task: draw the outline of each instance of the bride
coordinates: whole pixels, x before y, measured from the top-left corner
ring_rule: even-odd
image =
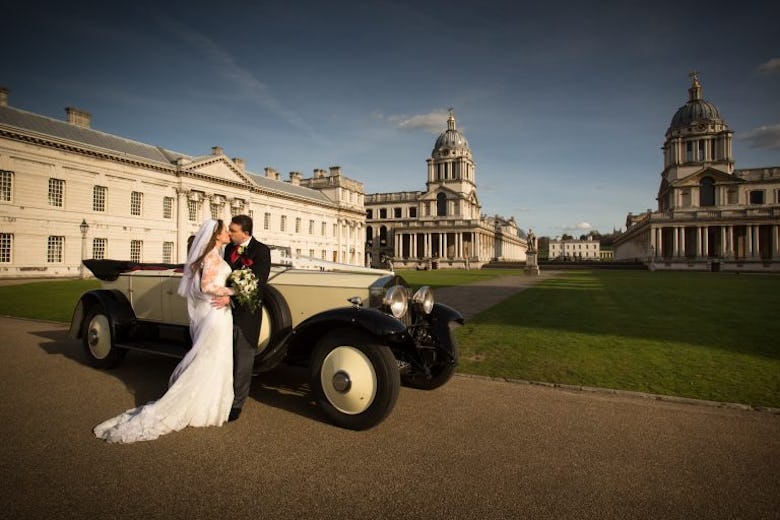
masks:
[[[233,289],[225,287],[225,283],[232,270],[222,257],[221,250],[230,240],[227,229],[222,220],[211,219],[204,222],[194,239],[188,255],[178,293],[187,298],[192,347],[170,376],[169,389],[160,399],[127,411],[96,426],[93,431],[96,436],[109,442],[126,443],[150,440],[185,427],[219,426],[226,422],[234,396],[232,377],[233,352],[232,347],[233,325],[230,307],[216,308],[210,303],[213,296],[234,295]]]

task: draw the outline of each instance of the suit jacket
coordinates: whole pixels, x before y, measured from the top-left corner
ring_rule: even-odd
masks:
[[[232,255],[237,246],[231,243],[226,246],[224,256],[225,260],[233,270],[248,266],[257,278],[260,286],[261,300],[270,270],[270,249],[265,245],[252,237],[244,251],[235,261],[231,261]],[[234,298],[233,317],[234,323],[240,330],[251,345],[256,346],[258,342],[262,316],[262,302],[257,310],[251,311],[242,305],[238,304]]]

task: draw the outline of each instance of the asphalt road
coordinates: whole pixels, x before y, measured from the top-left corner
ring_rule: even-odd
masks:
[[[306,375],[289,369],[255,379],[252,394],[240,420],[219,428],[189,428],[151,442],[112,446],[92,437],[92,425],[162,394],[175,361],[131,352],[122,366],[107,373],[87,366],[79,344],[67,339],[62,325],[0,317],[0,479],[0,504],[5,518],[387,518],[578,518],[740,519],[780,518],[780,416],[771,413],[575,391],[457,376],[443,388],[431,392],[403,389],[394,412],[379,426],[366,432],[343,431],[324,422],[306,394]]]

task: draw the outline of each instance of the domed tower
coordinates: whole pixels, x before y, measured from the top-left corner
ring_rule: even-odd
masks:
[[[734,162],[732,154],[732,132],[721,116],[717,107],[702,97],[702,89],[696,72],[691,72],[692,84],[689,90],[689,101],[676,111],[666,132],[663,149],[664,159],[663,182],[672,183],[685,178],[700,171],[704,168],[712,168],[731,175],[734,169]]]
[[[472,152],[466,139],[461,132],[457,130],[456,121],[452,110],[450,110],[446,130],[440,134],[436,141],[430,158],[426,160],[428,169],[427,181],[426,186],[429,195],[435,195],[437,202],[437,209],[436,213],[437,217],[452,216],[474,218],[479,216],[480,207],[476,195],[475,172],[475,164],[472,158]]]

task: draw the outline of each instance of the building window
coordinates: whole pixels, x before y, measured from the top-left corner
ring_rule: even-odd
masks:
[[[301,218],[296,218],[295,223],[295,233],[300,233],[301,227]]]
[[[271,217],[271,213],[265,211],[264,216],[264,230],[269,230],[270,228]]]
[[[102,186],[93,186],[93,211],[100,212],[105,212],[106,204],[107,187]]]
[[[780,203],[780,189],[779,189],[775,191],[775,203]]]
[[[738,192],[736,188],[729,188],[727,192],[727,203],[730,204],[738,204]]]
[[[284,232],[286,229],[286,222],[287,218],[286,215],[282,215],[280,219],[280,231]]]
[[[0,263],[10,263],[12,256],[13,238],[13,234],[7,233],[0,233]]]
[[[173,197],[163,197],[163,218],[168,219],[172,219],[173,211]]]
[[[400,208],[394,208],[393,210],[394,218],[399,219],[402,217],[402,209]]]
[[[65,181],[60,179],[49,178],[48,201],[49,205],[57,207],[63,207],[64,189]]]
[[[13,172],[9,171],[0,170],[0,201],[10,202],[12,198]]]
[[[142,250],[143,242],[139,240],[132,240],[130,246],[130,258],[131,262],[141,262],[142,256]]]
[[[327,251],[326,250],[322,250],[321,253],[321,258],[322,260],[326,260],[326,256]]]
[[[196,222],[197,220],[198,206],[198,202],[193,200],[187,200],[188,210],[188,220],[192,222]]]
[[[315,253],[314,249],[310,249],[309,252],[309,257],[314,258]]]
[[[163,243],[163,248],[162,259],[163,263],[172,263],[173,242],[167,241]]]
[[[314,220],[310,220],[309,223],[309,233],[310,235],[314,234]],[[313,255],[314,254],[310,255],[313,256]]]
[[[321,224],[321,234],[322,236],[326,236],[327,228],[326,224],[327,223],[323,222]],[[780,196],[780,191],[779,194],[778,196]]]
[[[301,255],[301,249],[296,249],[295,251],[295,255],[298,257],[302,256]]]
[[[714,180],[710,177],[704,177],[700,183],[700,206],[704,207],[711,206],[715,206],[715,191]]]
[[[105,259],[105,255],[107,247],[107,239],[103,238],[93,238],[92,247],[92,259]]]
[[[137,192],[133,191],[131,194],[131,201],[130,203],[131,215],[136,216],[140,216],[142,213],[142,203],[143,195],[141,192]]]
[[[48,236],[47,253],[47,263],[60,263],[63,261],[64,241],[65,240],[63,236]]]
[[[387,209],[385,208],[381,208],[379,211],[379,218],[382,219],[386,219],[387,217]]]
[[[415,207],[410,207],[409,210],[409,217],[412,218],[416,218],[417,216],[417,208]]]
[[[688,141],[687,143],[686,141],[686,162],[690,162],[693,161],[693,143],[692,141]]]
[[[447,204],[446,195],[443,193],[439,193],[437,196],[437,216],[446,216],[447,213],[446,208]]]
[[[371,209],[367,209],[366,212],[366,218],[368,219],[372,219],[373,217],[373,210]]]
[[[749,194],[749,200],[750,204],[764,204],[764,200],[765,200],[764,196],[765,194],[764,190],[752,190]]]
[[[215,219],[220,219],[223,212],[223,204],[218,202],[216,203],[212,203],[210,204],[210,208],[211,218],[217,220]]]

